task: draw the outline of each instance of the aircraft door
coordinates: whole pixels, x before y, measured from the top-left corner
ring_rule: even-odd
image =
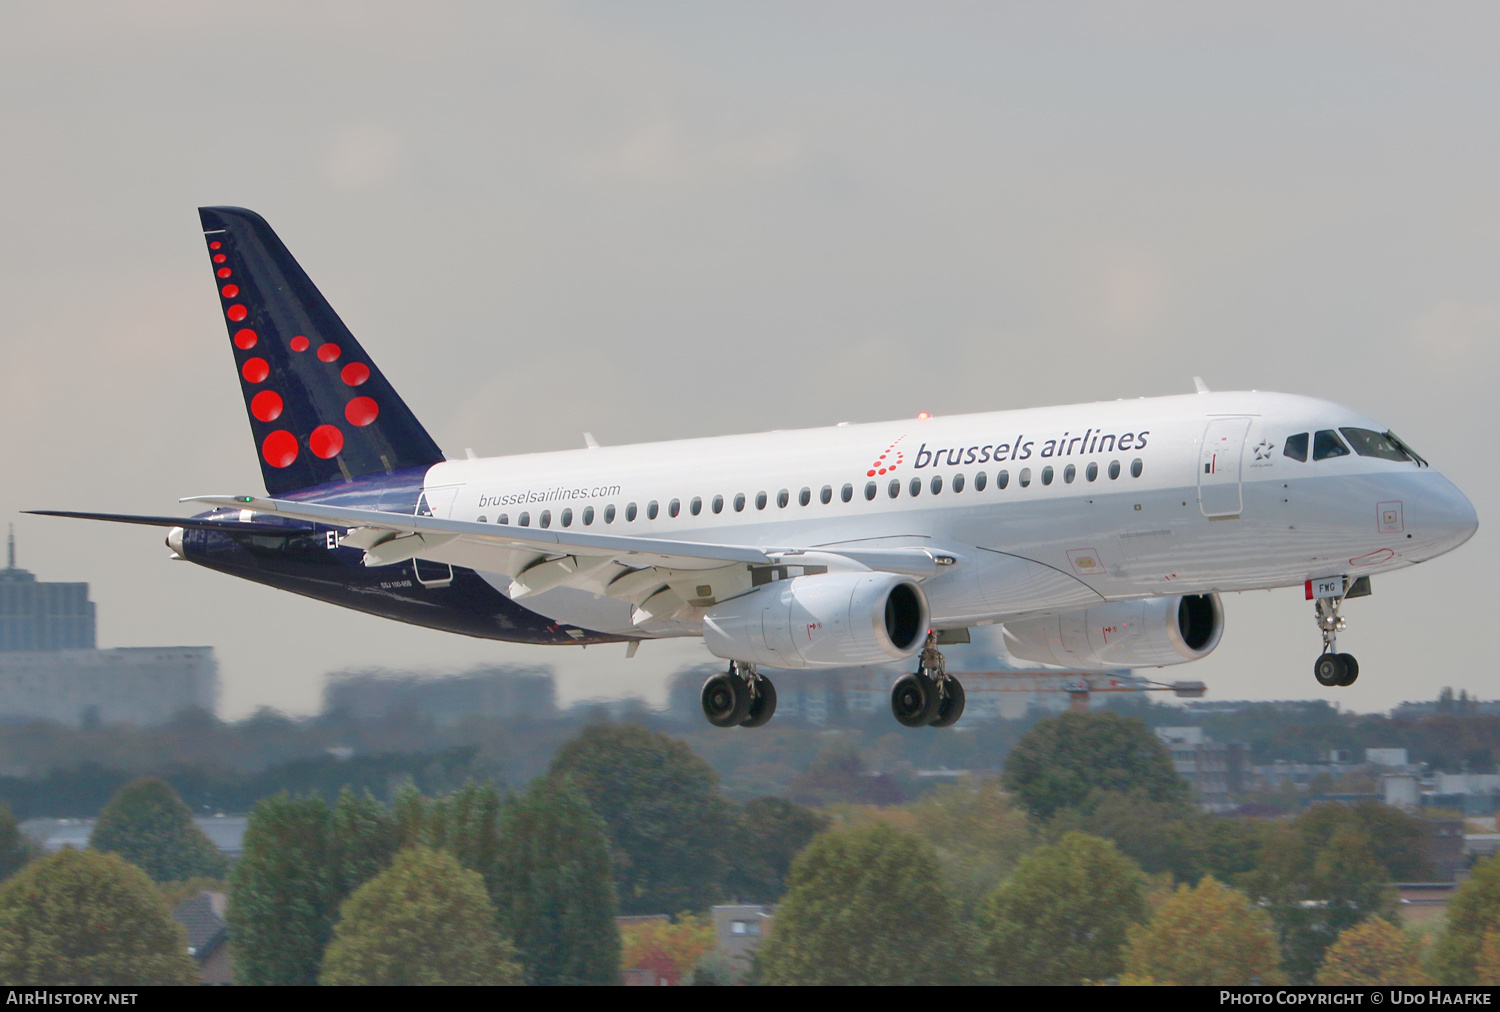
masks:
[[[1251,419],[1241,418],[1213,418],[1207,425],[1201,446],[1198,473],[1199,500],[1201,512],[1209,518],[1238,516],[1242,509],[1241,474],[1243,448]]]
[[[414,514],[418,516],[449,517],[458,492],[459,485],[425,488],[418,499]],[[416,579],[422,586],[432,589],[450,586],[453,579],[453,572],[450,564],[416,558],[412,560]]]

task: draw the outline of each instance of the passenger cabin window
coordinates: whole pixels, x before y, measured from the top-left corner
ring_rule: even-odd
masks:
[[[1351,453],[1334,430],[1318,430],[1313,437],[1313,460],[1317,461],[1347,455]]]
[[[785,508],[788,504],[790,500],[790,495],[788,489],[781,489],[777,495],[777,502],[778,508]]]
[[[919,477],[912,477],[909,484],[910,496],[916,496],[920,495],[922,488],[922,479]]]
[[[1008,487],[1009,479],[1008,470],[1003,469],[996,473],[995,481],[997,489],[1004,490]]]
[[[930,490],[932,494],[936,495],[941,493],[943,489],[943,480],[941,476],[934,476],[930,482]]]
[[[1090,482],[1096,481],[1098,477],[1099,469],[1096,462],[1091,462],[1086,465],[1085,474],[1086,480]]]
[[[722,495],[715,495],[712,501],[711,508],[713,513],[717,514],[721,513],[724,506],[724,500]]]
[[[635,520],[637,513],[637,505],[633,502],[627,504],[625,511],[625,518],[627,522],[632,522]]]
[[[873,480],[867,483],[865,490],[865,496],[866,500],[873,500],[877,493],[877,484]]]
[[[901,488],[901,483],[899,479],[892,479],[888,488],[888,494],[889,498],[894,499],[899,496]]]
[[[1132,478],[1139,478],[1143,472],[1143,460],[1139,457],[1132,460],[1130,471]]]
[[[549,528],[551,523],[551,513],[548,509],[541,512],[539,519],[539,526],[542,528]]]
[[[509,525],[509,518],[507,514],[502,514],[498,516],[496,523],[504,525]]]
[[[953,475],[952,484],[952,489],[954,493],[958,493],[962,492],[965,486],[965,476],[961,473]]]
[[[733,503],[735,512],[741,512],[745,509],[746,501],[746,497],[744,493],[740,493],[735,496]]]
[[[1358,455],[1396,461],[1410,461],[1411,457],[1387,434],[1378,433],[1372,430],[1350,427],[1341,427],[1340,431]]]
[[[761,491],[756,494],[755,505],[758,510],[763,510],[767,507],[768,497],[766,491]]]
[[[653,500],[648,503],[647,510],[647,516],[650,521],[656,519],[659,511],[659,507],[657,501]]]
[[[1115,480],[1119,477],[1121,469],[1120,463],[1117,459],[1110,462],[1108,469],[1108,475],[1111,480]]]
[[[985,471],[981,471],[976,474],[974,484],[975,490],[981,492],[985,490],[987,483],[987,477]]]
[[[1076,467],[1072,463],[1065,466],[1063,477],[1065,483],[1072,483],[1076,477]]]
[[[522,512],[518,518],[518,525],[525,527],[530,525],[530,519],[529,512]]]
[[[703,502],[701,497],[695,497],[691,500],[690,507],[690,511],[691,515],[696,516],[701,513]]]
[[[820,502],[826,505],[832,501],[833,494],[833,490],[831,486],[825,484],[820,491]]]
[[[582,519],[584,526],[588,526],[592,525],[595,515],[595,509],[591,506],[586,506],[582,513]]]
[[[573,512],[571,508],[566,508],[561,511],[560,520],[561,526],[566,528],[571,525],[573,518]]]
[[[1054,475],[1054,470],[1052,466],[1048,465],[1043,467],[1041,474],[1041,481],[1044,486],[1048,486],[1052,483]]]
[[[852,499],[854,490],[851,483],[845,483],[842,487],[840,494],[841,501],[848,504]]]
[[[668,517],[675,518],[679,516],[681,507],[680,500],[675,498],[669,501],[668,508]]]
[[[488,523],[486,516],[480,515],[476,520],[481,523]]]
[[[1023,468],[1019,473],[1019,483],[1022,488],[1030,487],[1031,479],[1031,472],[1029,468]]]
[[[616,517],[616,507],[612,504],[608,504],[605,509],[604,514],[604,520],[606,524],[612,524]]]
[[[1287,437],[1284,445],[1283,456],[1302,462],[1306,462],[1308,457],[1309,434],[1305,432]]]
[[[810,504],[811,498],[811,489],[805,486],[800,492],[798,497],[799,505],[804,506],[804,507]]]

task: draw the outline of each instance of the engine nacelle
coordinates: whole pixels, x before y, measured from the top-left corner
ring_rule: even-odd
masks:
[[[1220,642],[1224,625],[1222,605],[1216,593],[1110,603],[1070,613],[1005,622],[1004,633],[1008,650],[1017,658],[1077,669],[1097,669],[1162,666],[1196,660],[1210,654]]]
[[[779,581],[710,608],[703,618],[703,634],[708,649],[718,657],[784,668],[803,668],[881,663],[907,658],[922,648],[931,621],[926,597],[914,579],[890,573],[859,572],[820,574]]]

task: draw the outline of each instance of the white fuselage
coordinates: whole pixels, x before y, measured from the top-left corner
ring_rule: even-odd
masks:
[[[1385,426],[1327,401],[1273,393],[1235,392],[1201,394],[445,462],[431,467],[425,482],[431,512],[450,519],[764,547],[923,547],[948,553],[961,563],[923,582],[936,628],[974,625],[1134,598],[1293,586],[1326,576],[1374,574],[1408,566],[1452,549],[1471,536],[1477,524],[1473,508],[1455,486],[1430,466],[1349,452],[1323,460],[1286,456],[1287,438],[1350,426],[1383,434]],[[692,635],[692,620],[640,626],[627,602],[565,587],[525,597],[527,609],[605,633]],[[517,567],[497,549],[492,583],[505,592]],[[742,591],[731,579],[703,598],[722,599]],[[485,571],[471,553],[450,560]]]

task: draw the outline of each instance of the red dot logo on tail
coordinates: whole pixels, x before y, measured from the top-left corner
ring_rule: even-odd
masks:
[[[313,453],[324,460],[334,457],[343,449],[344,439],[342,432],[335,426],[328,424],[317,426],[309,436],[308,444]]]
[[[262,444],[263,457],[269,465],[275,468],[284,468],[289,466],[297,459],[299,448],[296,438],[288,430],[280,429],[269,433]]]

